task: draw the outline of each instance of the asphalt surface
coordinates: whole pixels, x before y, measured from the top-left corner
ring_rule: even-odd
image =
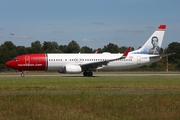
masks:
[[[118,73],[112,74],[109,73],[105,74],[100,74],[96,73],[92,76],[95,77],[105,77],[120,76],[179,76],[180,78],[180,74],[116,74]],[[24,77],[83,77],[83,75],[81,74],[30,74],[26,73]],[[0,79],[2,77],[21,77],[21,75],[19,74],[11,75],[7,74],[9,75],[2,75],[4,74],[0,75]]]

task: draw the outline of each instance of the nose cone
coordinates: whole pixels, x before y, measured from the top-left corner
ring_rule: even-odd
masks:
[[[13,62],[9,61],[7,63],[6,61],[6,66],[11,68],[12,67],[12,63]]]

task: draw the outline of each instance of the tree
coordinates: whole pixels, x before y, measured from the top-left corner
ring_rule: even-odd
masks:
[[[88,46],[83,46],[81,49],[81,53],[93,53],[92,48],[86,47]]]
[[[180,70],[180,62],[178,62],[175,68],[176,70]]]
[[[44,52],[47,53],[61,53],[62,52],[59,48],[58,43],[54,41],[52,42],[45,42],[45,40],[42,47]]]
[[[61,45],[60,44],[59,49],[62,53],[67,53],[68,49],[68,46],[66,45]]]
[[[122,53],[124,53],[126,51],[127,47],[123,46],[119,48],[119,52]]]
[[[1,57],[0,62],[1,64],[5,64],[5,62],[11,59],[12,59],[10,55],[8,54],[10,53],[8,49],[9,48],[5,46],[7,45],[2,44],[0,47],[0,59]]]
[[[27,49],[26,50],[25,46],[17,46],[16,49],[18,53],[18,55],[26,54],[29,53]]]
[[[50,52],[49,47],[50,49],[51,43],[52,42],[47,42],[45,40],[42,46],[44,52]]]
[[[4,42],[4,44],[8,49],[9,50],[17,49],[16,48],[16,46],[11,42],[13,41],[8,41]]]
[[[10,41],[5,41],[7,42],[3,42],[5,43],[1,45],[0,48],[0,69],[2,69],[6,68],[5,63],[13,58],[18,55],[18,53],[16,49],[16,46]]]
[[[106,46],[104,46],[103,50],[102,48],[103,52],[117,53],[119,52],[118,46],[112,43],[110,43]]]
[[[31,43],[31,53],[43,53],[42,45],[41,45],[40,41],[37,40],[37,41]]]
[[[53,41],[52,43],[51,41],[51,45],[50,49],[52,53],[62,53],[62,52],[59,48],[59,46],[57,42]]]
[[[6,64],[4,63],[8,60],[9,60],[18,55],[18,53],[16,49],[16,46],[10,41],[5,41],[7,42],[3,42],[5,43],[0,46],[0,53],[1,51],[0,56],[1,60],[0,58],[0,63]]]
[[[0,64],[0,72],[4,71],[5,67],[6,68],[5,64]]]
[[[78,43],[75,41],[73,40],[68,44],[67,49],[67,53],[79,53],[80,51],[80,47]]]
[[[174,55],[170,55],[168,58],[169,63],[175,63],[175,64],[179,62],[180,62],[180,58],[179,60],[180,56],[180,43],[176,42],[172,42],[172,44],[171,42],[165,50],[165,53],[177,53]]]

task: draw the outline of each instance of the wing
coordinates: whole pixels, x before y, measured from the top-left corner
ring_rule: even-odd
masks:
[[[90,68],[91,69],[96,69],[98,67],[102,67],[102,65],[106,65],[110,62],[122,59],[126,58],[128,54],[130,51],[131,47],[128,47],[127,49],[121,57],[113,59],[102,61],[93,62],[85,64],[82,64],[80,65],[83,70],[86,69]]]

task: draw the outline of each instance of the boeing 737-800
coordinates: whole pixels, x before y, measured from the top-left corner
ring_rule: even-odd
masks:
[[[108,52],[102,53],[93,54],[87,53],[78,53],[76,54],[72,53],[70,54],[56,53],[28,54],[17,56],[11,60],[7,62],[6,61],[6,66],[10,67],[11,68],[22,72],[21,76],[25,76],[23,71],[29,70],[27,71],[33,70],[54,71],[58,71],[61,73],[79,73],[83,72],[84,77],[85,76],[93,76],[93,75],[92,71],[97,70],[117,70],[128,69],[142,66],[156,62],[160,60],[162,56],[159,54],[163,39],[166,27],[166,25],[160,25],[158,28],[150,37],[140,49],[133,51],[130,52],[130,47],[122,54],[118,53],[116,54],[106,53]]]

